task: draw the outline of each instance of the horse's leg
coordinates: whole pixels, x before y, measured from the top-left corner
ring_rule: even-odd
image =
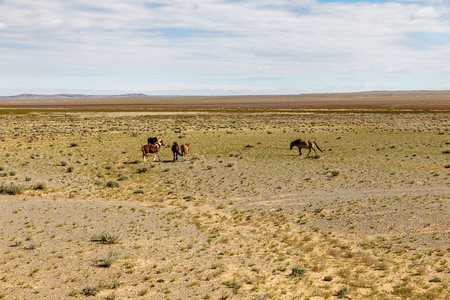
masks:
[[[301,156],[302,155],[300,146],[299,148],[299,155]]]
[[[146,157],[147,156],[143,155],[143,162],[146,162]]]
[[[310,153],[312,148],[310,146],[309,151],[307,155],[308,157]]]

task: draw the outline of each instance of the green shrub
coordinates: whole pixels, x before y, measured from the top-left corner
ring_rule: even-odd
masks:
[[[119,182],[114,180],[111,180],[107,182],[106,185],[108,187],[112,188],[116,188],[120,187],[120,186]]]

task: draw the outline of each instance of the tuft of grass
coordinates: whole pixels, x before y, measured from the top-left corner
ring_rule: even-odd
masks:
[[[114,292],[111,293],[104,298],[107,300],[113,300],[117,299],[117,294]]]
[[[17,247],[23,244],[24,240],[23,238],[18,238],[14,240],[14,244],[11,246]]]
[[[36,183],[33,187],[34,190],[47,190],[47,188],[48,188],[46,183],[42,182],[38,182],[40,183]]]
[[[29,250],[34,250],[38,248],[39,246],[40,248],[40,244],[35,242],[32,242],[24,249]]]
[[[225,285],[233,289],[233,293],[236,294],[238,294],[239,290],[243,286],[242,283],[238,282],[238,281],[234,279],[230,281],[226,281],[222,283]]]
[[[101,289],[97,286],[86,286],[86,287],[82,289],[81,294],[85,296],[93,296],[97,295],[100,290]]]
[[[346,286],[342,287],[335,293],[335,295],[336,297],[341,298],[348,298],[348,287]]]
[[[304,268],[294,267],[293,269],[292,267],[291,274],[288,276],[295,277],[300,278],[300,279],[304,277],[306,274],[306,270]]]
[[[109,180],[111,181],[106,182],[106,187],[115,188],[121,187],[120,186],[119,182],[114,180]]]
[[[117,233],[106,230],[103,230],[103,231],[97,234],[92,237],[92,241],[96,241],[100,242],[104,244],[116,244],[120,242],[120,235]]]
[[[393,289],[392,294],[398,296],[405,298],[411,298],[413,294],[413,290],[412,287],[402,284],[403,285],[398,285],[393,287]]]
[[[148,172],[148,168],[147,167],[143,167],[141,168],[137,168],[136,173],[143,173]]]
[[[100,262],[100,266],[105,267],[109,267],[118,261],[120,257],[120,253],[117,251],[112,250],[108,252],[98,261]]]

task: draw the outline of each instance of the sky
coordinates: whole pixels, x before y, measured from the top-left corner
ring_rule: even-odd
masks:
[[[0,0],[0,97],[21,94],[73,94],[106,95],[141,93],[152,95],[243,95],[324,93],[393,90],[450,90],[450,1],[436,0],[361,1],[355,0],[115,0],[102,1],[80,0]]]

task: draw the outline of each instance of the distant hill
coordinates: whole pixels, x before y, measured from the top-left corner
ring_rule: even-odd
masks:
[[[371,109],[406,110],[431,110],[450,111],[450,91],[372,91],[374,92],[306,94],[294,95],[249,95],[227,96],[159,96],[134,93],[107,96],[101,95],[59,94],[51,95],[25,94],[9,97],[0,97],[0,108],[29,108],[82,109],[133,109],[137,110],[168,109],[177,110],[192,109],[216,109],[220,108],[241,109]]]
[[[57,99],[66,98],[103,98],[108,97],[106,98],[125,97],[148,97],[148,95],[140,93],[129,93],[131,94],[111,95],[94,95],[72,94],[55,94],[51,95],[39,94],[23,94],[11,96],[0,96],[0,99],[48,99],[59,98]]]

